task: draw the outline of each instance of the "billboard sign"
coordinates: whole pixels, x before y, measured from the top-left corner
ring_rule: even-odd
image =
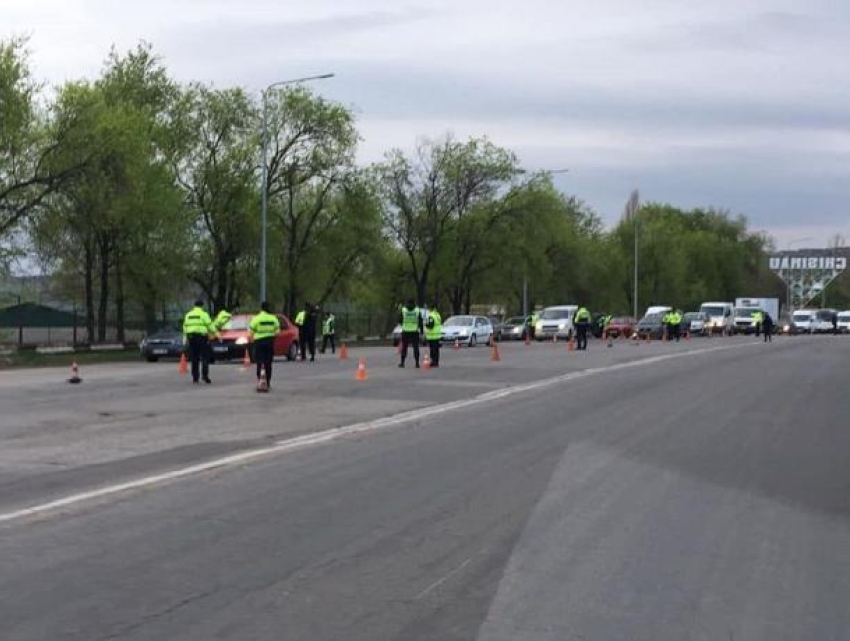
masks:
[[[792,307],[796,309],[806,306],[816,297],[822,293],[825,288],[847,268],[847,257],[833,254],[826,254],[831,250],[823,250],[818,252],[776,254],[769,257],[769,266],[788,287],[789,301]]]

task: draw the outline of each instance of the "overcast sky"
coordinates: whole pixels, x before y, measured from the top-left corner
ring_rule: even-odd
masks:
[[[0,36],[29,35],[37,77],[54,85],[68,79],[96,76],[111,45],[127,50],[140,40],[150,41],[175,78],[259,90],[271,81],[331,71],[338,77],[316,84],[317,91],[356,108],[363,140],[360,155],[364,162],[379,159],[388,147],[410,148],[418,137],[488,135],[495,143],[515,149],[527,168],[571,169],[556,178],[558,187],[587,201],[609,223],[616,221],[632,188],[639,188],[643,200],[665,201],[684,207],[713,206],[748,215],[753,227],[773,233],[782,247],[792,238],[813,237],[806,245],[823,246],[835,232],[850,238],[850,2],[839,0],[776,1],[558,0],[299,0],[2,0]]]

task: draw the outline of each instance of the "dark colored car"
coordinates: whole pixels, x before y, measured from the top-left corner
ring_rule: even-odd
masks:
[[[526,321],[526,317],[518,316],[508,318],[502,323],[498,327],[494,327],[495,335],[496,340],[525,340],[529,330],[529,325]]]
[[[149,335],[140,341],[139,346],[141,356],[149,362],[156,362],[161,358],[178,358],[185,352],[184,339],[182,332],[172,329],[165,329]]]
[[[656,339],[662,339],[664,335],[664,326],[661,314],[652,314],[645,317],[638,322],[636,330],[639,338],[643,338],[650,337]]]
[[[630,317],[614,317],[608,325],[608,335],[612,338],[617,338],[621,336],[628,338],[632,336],[635,331],[636,322],[634,318]]]

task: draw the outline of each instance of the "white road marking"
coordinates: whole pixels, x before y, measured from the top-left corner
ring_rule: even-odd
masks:
[[[417,595],[414,600],[420,600],[447,581],[452,577],[464,569],[468,564],[472,562],[472,559],[467,559],[460,565],[441,578],[430,585]]]
[[[221,468],[246,463],[259,458],[326,443],[345,437],[384,430],[437,415],[468,408],[523,393],[545,389],[570,381],[589,377],[604,373],[626,370],[685,357],[756,345],[761,343],[748,343],[700,349],[660,355],[628,362],[577,371],[528,383],[510,386],[478,395],[471,398],[407,411],[387,417],[279,441],[267,447],[245,451],[170,471],[67,496],[55,500],[0,514],[0,524],[40,515],[64,508],[133,490],[139,489]]]

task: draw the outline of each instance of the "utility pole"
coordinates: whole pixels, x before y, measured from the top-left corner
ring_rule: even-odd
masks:
[[[640,199],[638,190],[634,189],[631,194],[625,208],[624,217],[627,221],[631,217],[634,227],[634,267],[633,284],[634,288],[633,293],[633,317],[638,321],[639,299],[639,234],[638,213],[640,206]]]

